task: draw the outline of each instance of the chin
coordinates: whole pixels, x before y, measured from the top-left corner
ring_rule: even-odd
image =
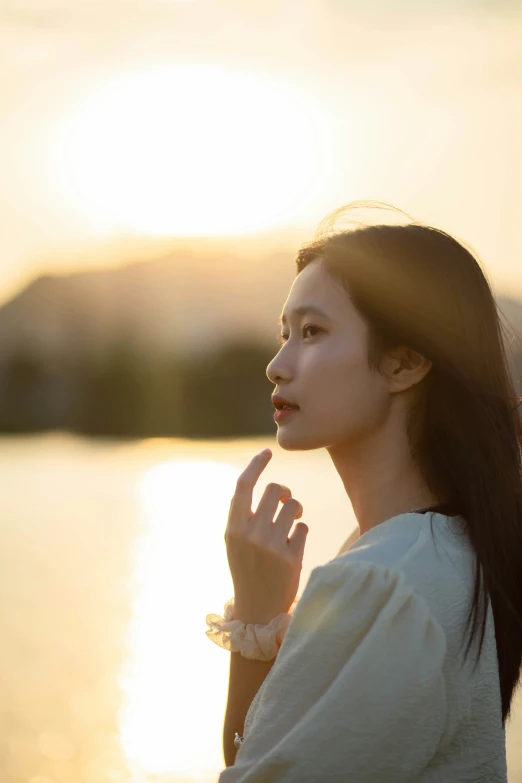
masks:
[[[299,437],[299,435],[284,431],[284,427],[283,427],[277,431],[277,441],[278,445],[282,450],[289,451],[302,451],[319,449],[324,447],[324,443],[315,443],[311,442],[304,437]]]

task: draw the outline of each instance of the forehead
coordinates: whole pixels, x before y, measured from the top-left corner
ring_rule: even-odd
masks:
[[[351,305],[349,298],[340,283],[329,275],[318,261],[314,261],[302,270],[294,280],[278,322],[284,323],[293,318],[297,318],[308,313],[332,320],[340,320],[349,316]]]

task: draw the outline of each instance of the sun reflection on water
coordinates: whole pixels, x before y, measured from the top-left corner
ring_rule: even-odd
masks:
[[[122,745],[129,763],[151,774],[173,774],[181,780],[208,781],[224,766],[222,752],[222,729],[228,683],[229,657],[208,641],[204,616],[234,593],[226,561],[224,533],[230,502],[237,478],[237,469],[228,463],[186,458],[161,462],[144,471],[137,490],[144,519],[144,532],[136,541],[133,610],[128,636],[129,657],[122,673],[121,687],[125,697],[119,716]],[[203,747],[199,737],[207,737]]]

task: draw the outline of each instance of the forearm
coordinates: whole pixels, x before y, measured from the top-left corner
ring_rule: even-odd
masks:
[[[265,661],[245,658],[240,652],[231,652],[228,698],[224,724],[223,739],[224,759],[227,767],[234,765],[237,749],[234,744],[235,733],[243,734],[245,718],[251,703],[272,667],[276,659]]]

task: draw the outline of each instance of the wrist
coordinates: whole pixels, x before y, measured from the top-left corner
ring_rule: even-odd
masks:
[[[234,620],[238,620],[242,622],[246,625],[251,624],[255,625],[257,624],[266,625],[277,615],[271,614],[269,615],[253,610],[249,607],[243,607],[239,604],[234,603],[233,618]]]

